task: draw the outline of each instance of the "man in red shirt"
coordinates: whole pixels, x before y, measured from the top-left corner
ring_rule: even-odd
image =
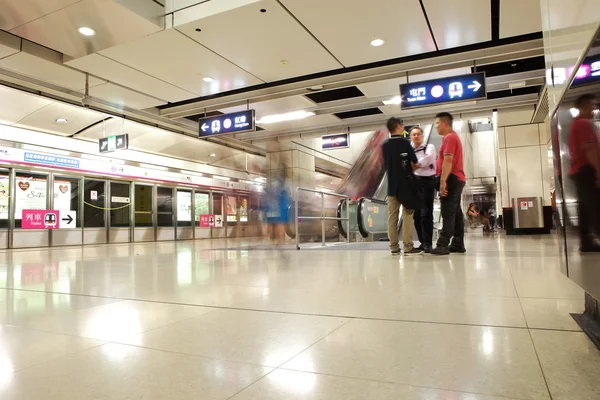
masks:
[[[464,238],[464,218],[461,206],[462,192],[466,183],[466,178],[463,167],[463,152],[461,140],[453,129],[453,116],[449,113],[443,112],[436,115],[436,129],[443,138],[436,164],[436,175],[440,180],[441,213],[443,220],[443,226],[438,239],[436,248],[432,251],[432,255],[447,255],[451,253],[465,253]]]
[[[581,252],[600,252],[600,246],[595,240],[600,233],[600,145],[597,133],[593,123],[593,112],[597,107],[595,97],[591,94],[586,94],[579,97],[576,101],[575,106],[579,111],[578,117],[574,119],[570,128],[568,139],[571,165],[569,173],[575,183],[579,205],[579,211],[578,215]]]

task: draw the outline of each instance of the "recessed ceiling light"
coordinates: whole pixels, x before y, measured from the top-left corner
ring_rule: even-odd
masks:
[[[212,157],[216,157],[216,154],[214,153],[212,153],[208,156]]]
[[[95,30],[92,29],[88,27],[80,27],[78,30],[79,33],[85,36],[93,36],[96,34]]]
[[[371,46],[377,47],[381,46],[385,43],[384,40],[380,39],[375,39],[371,41]]]
[[[209,83],[215,82],[214,81],[215,79],[211,77],[207,76],[203,78],[203,81]]]
[[[56,122],[56,124],[62,125],[66,125],[68,122],[69,121],[65,118],[57,118],[55,122]]]
[[[289,63],[289,61],[287,60],[281,60],[280,63],[282,66],[288,65]]]

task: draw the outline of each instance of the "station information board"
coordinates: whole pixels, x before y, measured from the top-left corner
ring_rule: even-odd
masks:
[[[486,98],[485,73],[471,74],[418,82],[404,84],[400,85],[401,105],[401,109],[434,105],[475,99]]]
[[[222,134],[248,132],[256,130],[255,119],[255,110],[251,109],[238,112],[225,114],[217,116],[204,118],[199,119],[199,137],[205,137]]]

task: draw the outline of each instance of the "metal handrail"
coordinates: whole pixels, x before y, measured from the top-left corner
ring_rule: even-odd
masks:
[[[326,192],[308,188],[297,187],[296,190],[295,213],[295,226],[296,246],[297,250],[300,250],[299,233],[299,222],[301,217],[307,220],[321,220],[322,236],[322,246],[325,246],[325,221],[327,220],[346,221],[347,239],[348,244],[350,241],[350,237],[349,233],[350,229],[350,210],[349,205],[350,199],[348,196],[336,193]],[[321,194],[321,217],[307,216],[299,216],[299,192],[301,191]],[[346,218],[336,217],[325,217],[324,197],[325,195],[342,198],[346,205]]]

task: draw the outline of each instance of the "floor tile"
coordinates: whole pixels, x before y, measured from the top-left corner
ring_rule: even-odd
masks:
[[[265,288],[217,285],[197,285],[192,287],[187,287],[167,289],[155,291],[146,291],[138,295],[136,299],[152,301],[199,305],[225,307],[231,306],[240,302],[262,297],[269,293],[269,289]]]
[[[256,311],[217,310],[206,314],[144,333],[125,340],[125,342],[146,347],[241,362],[277,367],[290,359],[343,324],[346,320],[338,318],[260,312]]]
[[[232,400],[361,400],[369,399],[388,400],[508,400],[510,399],[500,397],[453,392],[386,383],[294,371],[277,369],[232,398]]]
[[[3,400],[43,399],[48,400],[121,400],[130,399],[159,400],[173,399],[182,400],[225,400],[251,384],[269,372],[268,368],[152,350],[117,344],[107,344],[90,350],[20,371],[0,381],[0,389]]]
[[[408,292],[384,292],[372,290],[361,291],[357,290],[341,289],[325,291],[273,289],[270,295],[235,305],[241,308],[286,312],[398,320],[412,321],[523,327],[526,325],[518,298],[453,295],[416,294]]]
[[[102,344],[105,342],[71,336],[30,330],[16,327],[4,326],[0,326],[0,375],[38,364],[63,356],[85,350]]]
[[[534,330],[531,332],[545,376],[549,385],[553,400],[588,400],[600,398],[600,386],[598,378],[598,371],[600,371],[600,352],[583,332],[538,331]]]
[[[212,309],[203,307],[134,301],[122,301],[103,306],[95,307],[57,316],[42,318],[30,321],[26,324],[28,328],[51,332],[67,334],[108,341],[115,341],[127,336],[153,329],[212,311]]]
[[[549,273],[544,273],[529,271],[513,271],[513,278],[519,297],[538,298],[584,300],[584,291],[566,276],[559,272]]]
[[[581,331],[580,327],[570,315],[572,313],[582,313],[584,310],[584,300],[554,299],[521,298],[521,303],[525,316],[529,328],[551,329],[562,330],[572,330]]]
[[[548,399],[548,393],[528,331],[524,329],[493,328],[436,324],[411,323],[380,321],[352,320],[283,366],[287,369],[419,386],[465,392],[526,399]]]

